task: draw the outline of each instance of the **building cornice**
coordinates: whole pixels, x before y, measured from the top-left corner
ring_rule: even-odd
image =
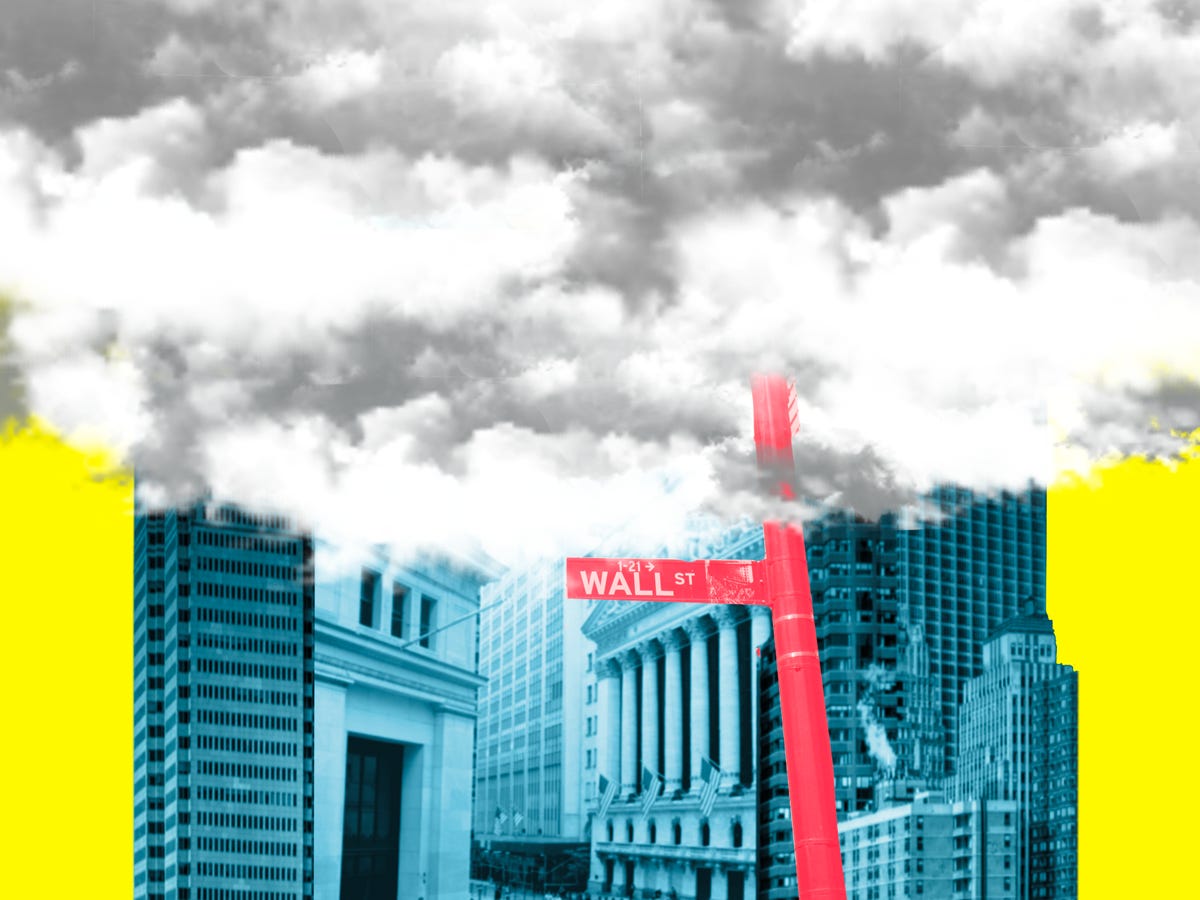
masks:
[[[350,629],[318,617],[315,626],[315,644],[317,661],[374,675],[394,684],[416,686],[428,700],[431,683],[443,688],[459,689],[472,695],[488,680],[469,670],[412,647],[401,648],[390,645],[372,634]],[[392,674],[398,669],[416,677],[404,678]],[[342,654],[353,654],[349,660]]]

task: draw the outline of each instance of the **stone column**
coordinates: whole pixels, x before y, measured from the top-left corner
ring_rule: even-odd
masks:
[[[684,628],[688,635],[691,649],[691,669],[690,690],[691,716],[690,726],[691,734],[690,793],[699,794],[702,788],[700,777],[702,757],[710,756],[709,737],[710,724],[707,639],[709,631],[702,616],[686,621]]]
[[[659,638],[665,650],[664,687],[665,712],[664,717],[664,756],[663,767],[666,797],[680,791],[682,782],[682,735],[683,727],[682,704],[682,680],[680,651],[682,644],[682,637],[678,630],[673,629]]]
[[[651,640],[638,646],[642,661],[642,707],[641,716],[642,722],[641,741],[643,765],[653,773],[660,773],[661,769],[658,754],[658,690],[657,659],[661,651],[659,645]],[[640,791],[642,773],[637,773]]]
[[[622,696],[621,703],[621,761],[620,766],[621,796],[625,797],[637,792],[639,774],[636,770],[637,752],[637,724],[636,667],[638,663],[637,654],[632,651],[627,651],[620,656]]]
[[[598,742],[601,755],[598,772],[610,780],[620,783],[621,777],[621,730],[622,722],[621,677],[620,665],[613,659],[609,658],[598,661],[596,665],[599,688],[599,708],[598,715],[602,737]]]
[[[764,644],[769,640],[771,633],[771,608],[764,606],[747,606],[750,618],[751,657],[749,661],[751,668],[751,718],[753,755],[750,768],[756,780],[758,772],[758,748],[760,744],[759,728],[760,702],[759,676],[761,657],[759,652]]]
[[[719,607],[712,614],[718,628],[718,655],[719,667],[718,686],[720,767],[726,775],[725,783],[732,789],[740,784],[740,753],[741,747],[740,724],[739,664],[736,628],[739,619],[730,607]]]

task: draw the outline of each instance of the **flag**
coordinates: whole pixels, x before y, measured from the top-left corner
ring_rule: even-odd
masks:
[[[519,828],[524,818],[524,816],[514,807],[512,811],[513,825],[514,829]]]
[[[647,817],[657,797],[662,784],[661,778],[644,766],[643,768],[642,783],[643,796],[641,810],[641,816],[643,820]]]
[[[598,786],[600,797],[600,803],[598,811],[598,818],[603,819],[616,795],[618,790],[616,782],[608,780],[603,774],[599,776]]]
[[[502,826],[507,818],[499,806],[497,807],[494,819],[493,831],[495,835],[499,836],[502,832]]]
[[[701,774],[702,788],[700,796],[700,807],[702,818],[710,815],[721,784],[722,770],[714,763],[706,757],[702,757]]]

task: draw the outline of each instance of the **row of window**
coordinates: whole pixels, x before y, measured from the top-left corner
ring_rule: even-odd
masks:
[[[199,684],[193,687],[198,698],[247,703],[256,703],[274,706],[286,706],[295,707],[299,705],[299,695],[295,693],[227,685]],[[188,699],[188,687],[180,687],[179,692],[180,699]]]
[[[229,803],[252,804],[256,805],[286,807],[294,808],[298,806],[298,795],[288,792],[233,788],[202,785],[195,788],[195,800]],[[181,797],[184,791],[189,789],[181,789]]]
[[[223,737],[202,734],[195,737],[197,749],[288,757],[295,757],[299,755],[299,748],[296,743],[290,743],[243,738]],[[180,739],[181,748],[186,748],[184,737]]]
[[[365,567],[362,572],[360,590],[359,623],[364,626],[377,629],[381,627],[379,619],[382,613],[381,591],[382,587],[381,573]],[[409,614],[410,591],[399,582],[392,583],[392,603],[390,633],[393,637],[404,639]],[[422,594],[420,600],[418,642],[422,648],[433,649],[432,632],[435,628],[436,599]]]
[[[235,878],[243,878],[249,880],[290,881],[297,879],[297,869],[285,867],[249,865],[226,863],[199,862],[195,866],[195,874],[200,877]],[[180,875],[186,875],[185,866],[180,866]]]
[[[299,731],[299,723],[297,719],[287,717],[241,713],[218,710],[200,709],[195,712],[197,722],[230,727],[245,728],[253,728],[280,731]]]
[[[199,632],[196,636],[196,647],[229,650],[239,652],[285,656],[301,656],[301,646],[297,641],[287,642],[266,640],[239,635]]]
[[[194,610],[197,621],[231,625],[245,626],[261,630],[278,630],[294,632],[298,624],[297,620],[289,617],[226,609],[201,607]]]
[[[731,847],[738,848],[743,847],[744,836],[742,824],[737,818],[729,821]],[[700,825],[700,840],[701,846],[711,846],[711,829],[708,819],[702,819]],[[682,838],[682,826],[680,820],[674,819],[671,825],[672,844],[681,846]],[[634,825],[632,820],[626,820],[624,828],[624,837],[626,843],[634,843]],[[652,818],[648,824],[648,843],[653,844],[657,843],[657,824]],[[606,822],[606,835],[609,842],[614,842],[615,828],[614,823],[611,819]]]
[[[221,853],[267,855],[278,857],[299,856],[299,845],[293,842],[265,841],[244,840],[227,838],[198,837],[195,841],[197,850]],[[180,850],[190,849],[190,841],[187,837],[180,840]],[[186,842],[189,846],[184,846]]]
[[[300,549],[298,543],[294,538],[283,536],[250,536],[241,534],[199,529],[196,533],[196,544],[217,547],[278,555],[297,555]],[[153,539],[149,543],[154,544]]]
[[[201,597],[217,599],[237,600],[250,603],[259,603],[289,606],[300,606],[300,592],[293,588],[271,588],[249,587],[216,582],[199,581],[197,585],[197,594]],[[294,623],[287,627],[295,628]]]
[[[264,830],[279,832],[299,832],[299,823],[295,818],[291,818],[234,813],[214,812],[202,810],[192,814],[195,826],[209,826],[225,828]],[[184,819],[188,814],[180,814],[180,824],[187,824]]]
[[[196,765],[197,774],[288,782],[298,782],[298,773],[295,768],[238,763],[219,761],[199,760]]]
[[[197,671],[209,674],[291,681],[298,680],[300,673],[300,668],[264,665],[237,661],[215,660],[202,658],[195,661]],[[181,671],[186,671],[182,662],[180,666]]]

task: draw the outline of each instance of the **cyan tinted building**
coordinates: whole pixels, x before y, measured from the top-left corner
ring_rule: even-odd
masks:
[[[151,900],[221,900],[252,897],[271,900],[312,896],[313,682],[312,590],[304,575],[311,553],[311,542],[280,519],[255,518],[228,507],[201,504],[185,511],[137,516],[135,523],[134,669],[135,817],[135,897]]]

